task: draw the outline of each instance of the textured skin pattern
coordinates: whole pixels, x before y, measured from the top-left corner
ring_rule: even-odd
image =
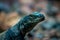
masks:
[[[25,34],[33,29],[36,24],[44,20],[44,16],[43,15],[38,13],[39,14],[31,14],[27,16],[26,15],[23,19],[22,17],[22,20],[18,21],[20,22],[18,23],[11,28],[7,30],[7,31],[0,35],[0,40],[24,40],[24,38]]]

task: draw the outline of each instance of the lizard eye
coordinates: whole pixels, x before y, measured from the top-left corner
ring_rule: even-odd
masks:
[[[43,17],[43,14],[40,14],[40,12],[35,12],[32,14],[36,17],[40,17],[38,18]]]

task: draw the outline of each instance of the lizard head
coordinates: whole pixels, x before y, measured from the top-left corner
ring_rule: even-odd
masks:
[[[35,12],[25,17],[24,18],[24,23],[37,23],[43,21],[45,19],[44,15],[37,12]]]

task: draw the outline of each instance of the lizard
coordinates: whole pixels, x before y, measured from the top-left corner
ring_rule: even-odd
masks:
[[[45,18],[43,14],[37,13],[36,12],[31,14],[30,14],[24,17],[15,25],[7,30],[6,29],[6,33],[5,31],[4,33],[0,35],[0,40],[24,40],[24,38],[26,34],[27,33],[33,29],[37,24],[45,19]]]

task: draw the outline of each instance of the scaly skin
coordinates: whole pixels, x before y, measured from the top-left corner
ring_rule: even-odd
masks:
[[[11,28],[6,31],[6,32],[1,35],[0,36],[0,40],[24,40],[24,38],[25,34],[33,29],[35,25],[44,20],[45,18],[42,14],[36,13],[38,14],[34,13],[36,14],[31,14],[27,16],[25,16],[22,20],[18,21],[20,22],[18,23]]]

